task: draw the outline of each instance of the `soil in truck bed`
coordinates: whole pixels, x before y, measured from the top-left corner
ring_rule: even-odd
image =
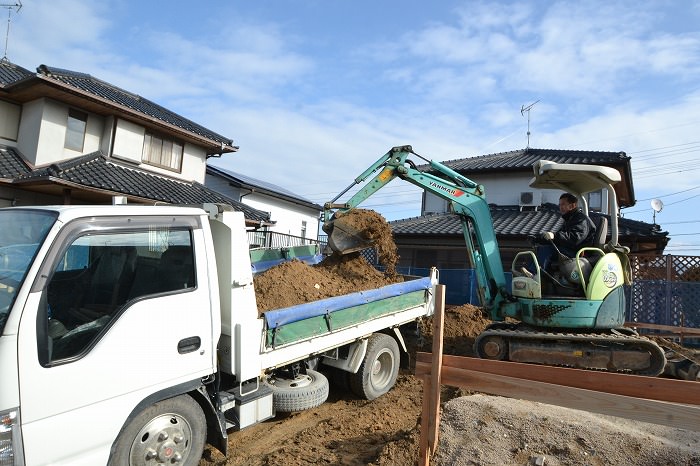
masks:
[[[319,264],[310,265],[298,260],[283,263],[267,270],[253,278],[259,312],[282,308],[327,298],[334,297],[384,286],[402,281],[401,277],[396,274],[395,269],[398,257],[389,226],[384,218],[375,212],[361,209],[355,209],[343,217],[352,222],[354,227],[362,230],[367,237],[375,240],[379,262],[387,270],[383,272],[374,267],[358,252],[345,255],[333,254],[327,257]]]

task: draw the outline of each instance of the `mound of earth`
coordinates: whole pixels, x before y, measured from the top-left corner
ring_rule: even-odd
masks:
[[[398,260],[398,256],[397,247],[394,242],[391,228],[383,216],[376,212],[371,210],[361,209],[355,209],[345,212],[339,212],[335,214],[335,219],[342,219],[343,225],[363,242],[373,243],[377,251],[379,263],[386,267],[386,275],[393,276],[396,272],[395,268]]]
[[[287,307],[308,302],[375,288],[402,281],[401,277],[396,274],[397,249],[392,237],[391,228],[383,217],[374,211],[359,209],[355,209],[338,216],[343,218],[343,222],[358,233],[363,239],[375,243],[379,262],[386,269],[383,273],[374,267],[358,252],[343,255],[335,253],[327,257],[319,264],[310,265],[298,260],[282,263],[254,277],[254,285],[259,312]]]
[[[400,277],[395,275],[391,276],[381,272],[374,267],[358,252],[343,256],[330,256],[317,265],[310,265],[298,260],[286,262],[271,268],[253,278],[259,312],[286,307],[322,299],[380,287],[401,281]]]

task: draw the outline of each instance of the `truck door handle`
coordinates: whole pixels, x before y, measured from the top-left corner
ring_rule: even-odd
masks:
[[[197,336],[193,336],[191,337],[185,338],[179,341],[177,347],[179,354],[184,354],[189,353],[195,351],[199,349],[201,345],[201,338]]]

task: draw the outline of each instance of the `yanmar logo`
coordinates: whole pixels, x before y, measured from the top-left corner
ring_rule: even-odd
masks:
[[[447,187],[431,181],[429,183],[430,186],[438,189],[450,194],[451,195],[455,197],[459,197],[463,195],[464,191]]]

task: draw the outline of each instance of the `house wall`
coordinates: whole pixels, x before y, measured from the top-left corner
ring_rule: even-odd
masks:
[[[240,201],[249,206],[262,211],[269,212],[271,216],[271,220],[277,222],[268,230],[313,239],[317,239],[318,235],[319,221],[319,213],[317,210],[308,208],[268,196],[256,193],[251,193],[242,197]],[[302,233],[302,222],[306,221],[306,232],[304,236]]]
[[[43,98],[24,104],[23,108],[19,134],[18,147],[29,163],[38,167],[47,165],[99,150],[104,126],[103,118],[95,114],[88,113],[83,148],[81,152],[64,148],[65,142],[68,113],[71,107],[51,100]]]
[[[168,176],[188,181],[195,181],[204,184],[206,167],[206,149],[187,143],[184,144],[181,172],[176,172],[141,162],[143,152],[144,138],[146,130],[144,126],[122,119],[117,119],[114,134],[114,142],[112,152],[113,157],[139,164],[142,169]]]
[[[22,112],[17,143],[17,147],[30,164],[35,160],[41,126],[43,109],[44,99],[39,99],[34,101],[26,103],[22,107]]]
[[[219,176],[214,176],[207,174],[205,178],[205,185],[209,188],[214,190],[236,201],[240,201],[241,189],[237,187],[232,185],[228,180]]]
[[[538,206],[544,203],[558,204],[560,195],[565,191],[548,189],[536,189],[529,186],[532,176],[529,172],[514,172],[498,174],[482,174],[472,180],[484,186],[488,204],[504,205],[520,205],[521,193],[526,192],[534,192],[534,205]],[[423,214],[430,213],[442,213],[448,211],[447,201],[431,193],[425,192],[422,209]],[[602,196],[602,213],[609,213],[607,194],[604,190]]]
[[[18,138],[19,125],[21,113],[21,106],[0,100],[0,142],[10,145],[14,145]]]

